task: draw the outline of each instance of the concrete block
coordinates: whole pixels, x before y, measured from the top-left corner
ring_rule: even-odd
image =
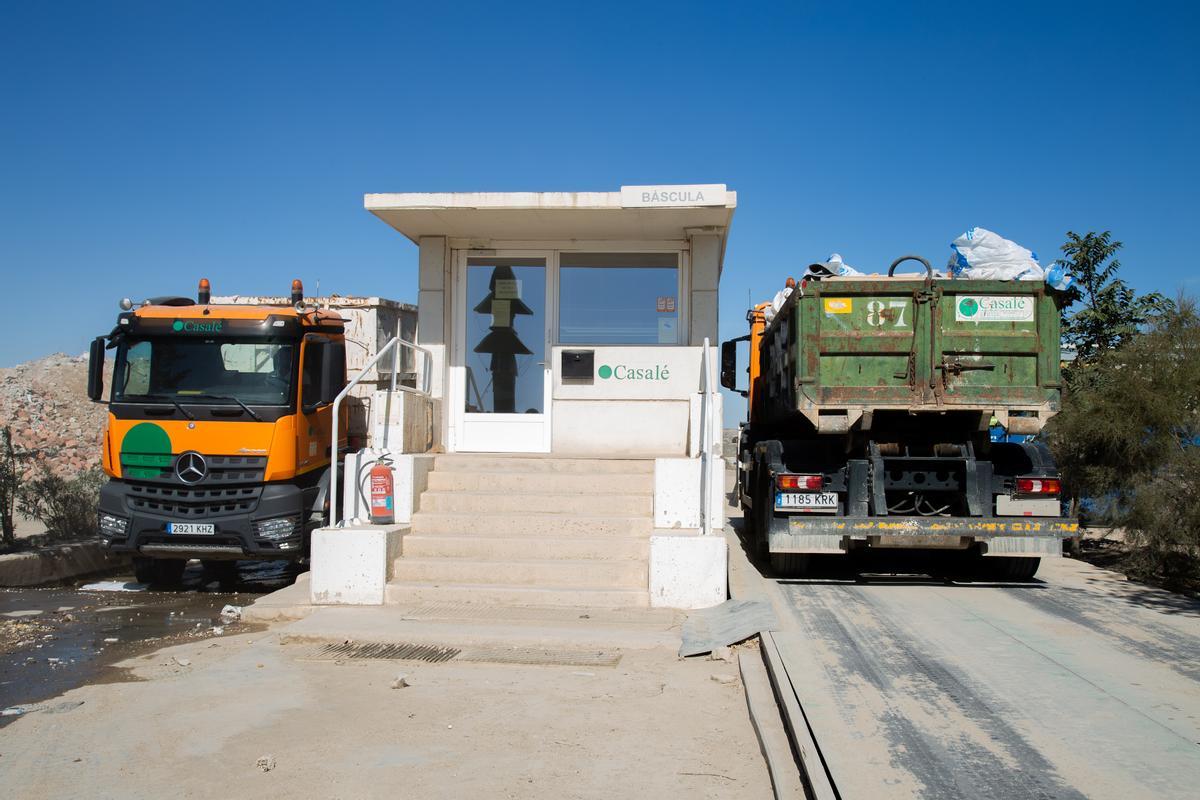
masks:
[[[650,603],[652,607],[691,609],[705,608],[718,605],[726,600],[728,595],[727,571],[728,557],[726,537],[719,535],[702,536],[695,534],[654,534],[650,540],[649,584]]]
[[[654,524],[656,529],[698,529],[701,523],[700,516],[701,502],[700,493],[701,463],[699,459],[687,458],[656,458],[655,463],[654,504]]]
[[[437,401],[431,398],[401,391],[393,392],[389,409],[388,397],[389,391],[381,389],[374,391],[370,406],[370,443],[373,447],[389,449],[394,452],[413,453],[426,453],[432,449],[436,440],[436,415],[433,411]]]
[[[319,605],[383,605],[392,563],[400,553],[404,527],[394,526],[363,526],[319,529],[312,534],[311,549],[311,603]]]

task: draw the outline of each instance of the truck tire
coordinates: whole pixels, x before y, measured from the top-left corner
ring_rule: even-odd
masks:
[[[809,571],[812,559],[811,555],[798,553],[770,553],[770,564],[773,571],[778,577],[804,577]]]
[[[133,562],[135,577],[138,582],[154,585],[165,586],[176,586],[181,582],[182,576],[187,564],[187,559],[159,559],[140,557],[134,557]]]
[[[1001,581],[1026,581],[1031,580],[1039,569],[1041,559],[1036,557],[1002,556],[997,556],[983,559],[990,578]]]

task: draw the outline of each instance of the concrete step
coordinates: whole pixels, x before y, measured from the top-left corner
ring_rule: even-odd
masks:
[[[531,513],[520,511],[480,513],[431,511],[422,506],[422,510],[412,514],[411,529],[412,534],[440,534],[486,536],[520,536],[597,537],[602,536],[648,538],[653,530],[653,520],[649,515]]]
[[[567,586],[548,586],[540,587],[475,584],[444,585],[425,583],[388,583],[385,593],[385,603],[390,604],[401,604],[443,602],[512,606],[563,606],[607,609],[612,608],[649,607],[649,592],[645,589],[611,589],[579,588]]]
[[[644,538],[613,537],[497,536],[434,535],[410,533],[404,537],[402,548],[404,558],[452,558],[509,560],[538,559],[631,559],[645,562],[649,555],[649,540]]]
[[[565,586],[581,588],[645,590],[648,580],[646,562],[631,560],[564,559],[550,560],[514,560],[510,561],[439,558],[423,559],[404,557],[394,561],[393,582],[408,584],[470,585],[487,583],[506,586]]]
[[[512,456],[457,454],[436,455],[434,462],[434,472],[489,472],[516,473],[633,474],[654,475],[654,459],[614,459],[537,456]]]
[[[428,475],[428,491],[502,492],[522,493],[527,492],[577,494],[653,494],[653,476],[649,474],[551,472],[545,473],[478,471],[453,471],[434,471]]]
[[[653,495],[615,494],[578,494],[482,492],[456,492],[426,491],[420,496],[419,507],[422,511],[473,512],[484,514],[495,512],[557,513],[565,515],[599,515],[604,514],[622,516],[651,515],[653,511]]]

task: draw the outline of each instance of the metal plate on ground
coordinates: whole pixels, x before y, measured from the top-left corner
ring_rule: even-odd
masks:
[[[718,647],[730,645],[744,640],[765,630],[776,630],[779,624],[769,603],[744,600],[729,600],[717,606],[689,612],[683,626],[679,656],[686,657],[710,652]]]
[[[320,645],[300,659],[312,661],[382,660],[419,661],[429,663],[444,663],[452,661],[480,663],[592,667],[614,667],[621,659],[621,652],[601,650],[571,650],[516,646],[481,646],[462,648],[432,644],[364,642],[346,642]]]

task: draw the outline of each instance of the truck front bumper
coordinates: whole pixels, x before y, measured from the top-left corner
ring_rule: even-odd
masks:
[[[870,517],[795,516],[775,519],[768,536],[769,551],[773,553],[842,553],[857,547],[892,548],[966,549],[977,545],[984,556],[1062,556],[1062,540],[1078,535],[1078,521],[1058,518],[1013,517],[1009,518]]]
[[[187,515],[147,507],[146,494],[125,481],[113,480],[101,488],[99,505],[101,541],[109,552],[160,558],[245,559],[296,559],[304,555],[308,515],[302,490],[296,486],[285,484],[261,484],[252,508],[228,513],[206,513],[201,516]],[[180,535],[168,532],[168,523],[200,523],[214,525],[213,534]],[[283,520],[292,520],[290,528]]]

